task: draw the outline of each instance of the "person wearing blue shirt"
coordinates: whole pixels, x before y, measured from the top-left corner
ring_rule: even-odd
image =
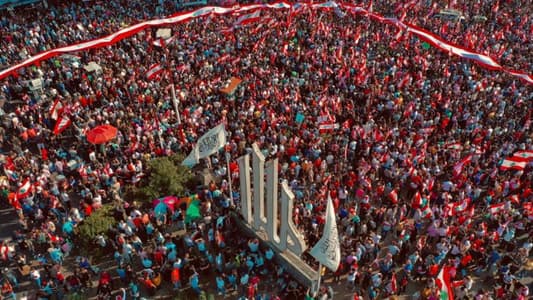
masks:
[[[224,263],[224,261],[223,256],[221,251],[216,257],[215,260],[215,264],[218,271],[221,272],[223,271]]]
[[[255,263],[257,266],[258,267],[262,267],[264,264],[264,260],[262,256],[260,255],[259,254],[256,258]]]
[[[140,293],[139,286],[133,281],[132,280],[129,284],[130,294],[133,300],[136,300],[140,298]]]
[[[246,261],[246,265],[247,265],[249,273],[253,268],[254,268],[255,264],[252,257],[250,256],[248,256]]]
[[[269,248],[269,249],[266,250],[265,255],[265,256],[268,261],[271,261],[274,256],[274,254],[273,250]]]
[[[216,282],[218,295],[222,295],[225,296],[225,282],[223,277],[220,274],[216,276]]]
[[[146,226],[146,232],[149,237],[151,237],[151,236],[154,232],[154,228],[152,224],[150,223],[149,222]]]
[[[177,253],[175,249],[172,249],[167,255],[167,257],[168,261],[172,262],[176,261],[177,257]]]
[[[209,264],[213,265],[215,263],[215,259],[213,255],[207,251],[206,250],[206,254],[205,254],[207,258],[207,260],[209,263]]]
[[[208,240],[211,245],[213,245],[214,240],[215,238],[214,229],[211,227],[208,231]]]
[[[165,245],[165,246],[167,250],[167,251],[171,251],[176,250],[176,246],[170,239]]]
[[[69,220],[63,224],[62,231],[66,234],[70,236],[72,233],[74,229],[74,228],[73,224],[71,220]]]
[[[233,289],[236,290],[237,290],[237,271],[235,268],[229,276],[228,274],[227,280],[228,278],[228,282]]]
[[[248,273],[244,273],[241,277],[240,279],[241,291],[242,293],[246,293],[246,289],[248,284],[249,278],[249,277]]]
[[[414,268],[414,266],[410,260],[408,259],[407,259],[406,263],[403,268],[407,276],[410,278],[412,272]]]
[[[62,264],[63,254],[60,249],[56,248],[53,248],[50,252],[50,256],[53,262],[58,264],[60,265]]]
[[[398,252],[399,254],[400,250],[398,246],[397,247],[397,243],[393,242],[393,244],[388,246],[388,249],[389,253],[393,255],[394,257]]]
[[[201,290],[199,286],[199,274],[195,271],[190,277],[189,281],[192,289],[194,290],[197,295],[200,295],[202,291]]]
[[[491,270],[494,264],[499,261],[501,257],[499,253],[498,253],[496,249],[493,249],[493,250],[490,255],[488,259],[487,266],[487,270]]]
[[[194,243],[191,237],[187,235],[183,237],[184,242],[187,247],[193,247],[194,245]]]
[[[248,244],[250,251],[254,253],[258,251],[259,243],[258,239],[253,239],[248,242]]]
[[[201,238],[200,238],[195,241],[197,243],[197,247],[198,249],[201,253],[205,253],[206,252],[206,248],[205,241]]]

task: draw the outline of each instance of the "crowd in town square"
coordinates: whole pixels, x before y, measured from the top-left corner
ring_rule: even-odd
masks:
[[[156,28],[148,28],[114,44],[50,58],[19,69],[0,81],[1,118],[0,135],[2,201],[16,210],[19,229],[0,245],[2,299],[13,299],[30,284],[36,299],[113,299],[139,299],[186,292],[201,299],[212,293],[220,297],[250,299],[393,299],[403,296],[413,299],[528,299],[531,272],[533,177],[532,85],[526,79],[447,53],[393,25],[341,7],[333,9],[262,9],[255,13],[210,15],[167,26],[171,37],[159,38]],[[334,205],[342,258],[337,270],[322,269],[322,285],[316,288],[299,284],[275,258],[275,250],[253,237],[242,234],[229,213],[240,209],[238,157],[250,153],[255,142],[267,159],[279,158],[279,178],[287,182],[295,195],[292,218],[310,248],[322,237],[328,194]],[[519,1],[377,1],[351,3],[374,13],[423,28],[449,42],[496,59],[507,70],[532,71],[530,8]],[[40,4],[34,7],[0,11],[0,69],[5,69],[41,52],[105,36],[139,22],[179,13],[183,3],[165,0],[151,2],[111,0]],[[128,186],[140,184],[151,159],[180,153],[188,155],[204,132],[224,123],[228,144],[194,168],[209,168],[217,179],[193,193],[201,203],[201,218],[188,222],[184,207],[175,207],[162,217],[153,209],[123,196]],[[78,255],[76,227],[105,204],[112,203],[116,223],[94,241],[94,246],[106,251],[113,267],[103,270],[96,267],[100,262]],[[116,128],[115,137],[106,143],[93,142],[87,134],[101,125]],[[317,270],[319,264],[306,253],[302,258]],[[183,236],[169,234],[169,227],[181,229]],[[24,276],[15,268],[32,265]],[[225,152],[230,153],[230,164],[226,163]],[[63,263],[76,255],[75,263]]]

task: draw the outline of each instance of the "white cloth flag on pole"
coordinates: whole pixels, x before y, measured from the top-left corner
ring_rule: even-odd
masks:
[[[328,193],[328,200],[326,212],[326,220],[322,238],[317,242],[315,246],[311,249],[310,254],[323,265],[327,267],[333,272],[337,271],[341,259],[340,246],[338,232],[332,200]]]
[[[182,163],[185,166],[192,167],[198,163],[199,159],[207,157],[217,152],[221,148],[225,146],[226,142],[226,132],[223,123],[210,130],[201,137],[200,137],[192,151]]]

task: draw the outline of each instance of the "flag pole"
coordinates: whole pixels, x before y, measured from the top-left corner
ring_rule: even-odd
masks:
[[[175,109],[177,117],[177,123],[180,124],[181,124],[181,120],[180,115],[179,108],[178,104],[179,105],[178,101],[176,97],[175,91],[174,84],[171,84],[171,89],[173,102]]]
[[[317,295],[317,297],[320,290],[321,280],[322,268],[322,264],[320,261],[319,263],[318,276],[317,287],[315,292]]]

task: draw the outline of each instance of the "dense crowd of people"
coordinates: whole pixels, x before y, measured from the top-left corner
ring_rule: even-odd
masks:
[[[41,298],[82,296],[98,277],[98,297],[109,298],[113,292],[134,299],[156,295],[163,285],[179,291],[188,288],[202,298],[208,290],[200,283],[208,281],[219,295],[237,294],[244,299],[329,299],[345,290],[334,284],[345,284],[355,299],[377,299],[402,294],[412,285],[415,299],[439,299],[441,283],[436,277],[444,265],[450,272],[456,299],[527,299],[529,291],[522,281],[530,266],[532,204],[532,173],[531,86],[505,73],[494,72],[444,53],[392,26],[347,11],[302,9],[297,11],[262,10],[260,19],[243,26],[234,26],[239,15],[207,16],[171,26],[173,40],[162,44],[152,28],[108,47],[53,58],[23,69],[0,82],[3,105],[0,138],[4,172],[2,198],[16,209],[22,229],[14,233],[13,242],[29,256],[12,254],[12,244],[4,240],[0,252],[5,266],[16,264],[22,266],[35,257],[44,268],[32,268],[29,275]],[[324,275],[334,280],[315,292],[295,282],[283,267],[273,262],[273,251],[256,240],[239,234],[230,217],[228,171],[235,191],[240,188],[237,168],[226,169],[224,152],[211,156],[206,164],[222,180],[198,192],[204,218],[199,222],[184,224],[185,210],[177,208],[162,220],[152,211],[123,196],[125,187],[143,180],[149,159],[178,153],[189,154],[199,136],[222,122],[226,125],[232,161],[249,151],[256,142],[267,157],[280,159],[280,178],[288,181],[296,195],[293,218],[311,247],[321,237],[327,194],[335,201],[343,258],[338,270]],[[357,5],[420,26],[452,42],[497,58],[504,66],[517,70],[532,71],[529,10],[518,1],[454,1],[444,4],[437,1],[374,1]],[[143,1],[106,1],[96,3],[79,3],[0,13],[0,64],[3,69],[39,52],[107,35],[139,21],[176,13],[179,2],[162,0],[147,6]],[[70,270],[62,262],[76,247],[76,226],[105,203],[114,203],[116,225],[94,243],[114,255],[113,271],[99,270],[84,257]],[[117,138],[107,144],[93,145],[85,137],[89,130],[104,123],[118,127]],[[21,278],[8,269],[3,274],[2,297],[13,297]],[[524,153],[527,164],[519,168],[501,168],[502,161],[518,152]],[[233,94],[219,93],[232,76],[243,80]],[[65,115],[73,123],[60,134],[54,134],[55,123]],[[166,70],[156,78],[147,79],[146,72],[156,63]],[[26,81],[42,77],[43,90],[30,90]],[[15,199],[27,178],[33,187],[31,193]],[[172,236],[167,229],[174,226],[187,229],[184,237]],[[490,278],[484,289],[474,290],[474,278]],[[171,96],[170,84],[175,86],[179,103],[179,119]],[[102,72],[89,72],[81,67],[93,61],[99,65]],[[462,16],[438,14],[445,8],[458,10]]]

